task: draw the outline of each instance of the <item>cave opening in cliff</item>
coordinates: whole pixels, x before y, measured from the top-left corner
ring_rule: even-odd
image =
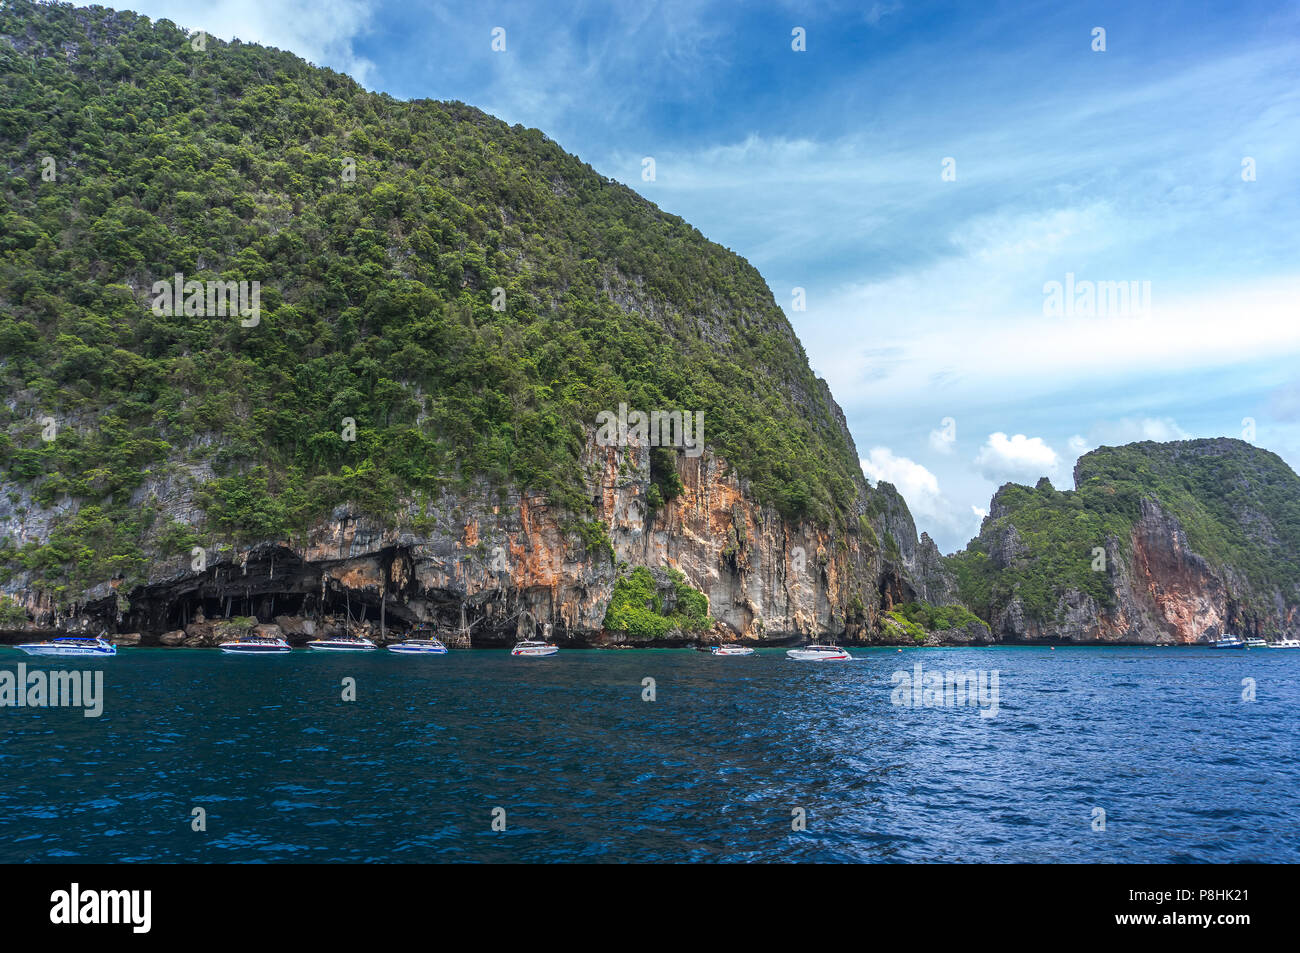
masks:
[[[230,618],[253,618],[259,623],[271,623],[278,616],[300,616],[313,614],[311,594],[288,591],[261,592],[255,593],[231,591],[226,593],[202,591],[171,595],[165,592],[148,594],[136,602],[130,615],[138,628],[166,630],[182,629],[199,620],[213,621]]]
[[[881,575],[878,588],[879,594],[879,607],[881,611],[887,612],[902,604],[917,600],[915,590],[892,567],[884,571]]]

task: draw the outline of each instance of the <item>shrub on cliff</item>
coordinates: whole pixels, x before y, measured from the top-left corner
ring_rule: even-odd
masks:
[[[910,602],[901,605],[887,614],[901,624],[907,632],[915,637],[919,632],[922,637],[926,631],[941,631],[959,628],[972,624],[983,624],[979,618],[963,606],[957,605],[936,606],[923,602]]]
[[[18,626],[27,622],[27,613],[23,606],[4,595],[0,595],[0,626]]]
[[[637,567],[628,571],[625,566],[620,568],[603,624],[606,629],[642,638],[660,638],[676,629],[686,632],[706,631],[712,627],[713,621],[708,614],[708,599],[702,592],[690,586],[679,571],[671,569],[664,572],[665,582],[672,587],[675,605],[671,612],[666,612],[660,584],[653,571],[646,567]]]

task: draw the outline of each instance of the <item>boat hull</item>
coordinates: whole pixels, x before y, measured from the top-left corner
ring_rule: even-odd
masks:
[[[839,661],[850,660],[851,656],[846,652],[820,652],[795,649],[787,650],[787,658],[796,661]]]
[[[715,647],[710,650],[712,655],[719,656],[748,656],[754,654],[754,649],[750,648],[728,649],[724,649]]]
[[[552,656],[558,653],[558,647],[554,646],[550,646],[545,648],[512,649],[511,655],[517,657],[543,657]]]
[[[273,645],[239,646],[227,644],[220,646],[222,653],[237,655],[272,655],[285,654],[293,651],[289,645],[277,646]]]
[[[31,656],[54,657],[112,657],[117,654],[115,645],[106,648],[94,647],[82,647],[56,646],[43,643],[17,645],[18,649]]]
[[[448,653],[446,646],[415,646],[399,643],[387,647],[389,651],[397,654],[412,655],[444,655]]]
[[[377,646],[371,643],[360,644],[326,643],[308,642],[308,647],[313,650],[318,651],[343,652],[368,652],[376,650]]]

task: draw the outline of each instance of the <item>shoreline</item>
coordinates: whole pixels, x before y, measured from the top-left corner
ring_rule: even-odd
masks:
[[[1053,641],[977,643],[905,643],[883,642],[857,643],[822,639],[815,642],[838,645],[847,651],[868,650],[889,651],[963,649],[1124,649],[1146,648],[1211,649],[1220,652],[1251,651],[1252,647],[1237,649],[1219,649],[1208,643],[1089,642]],[[553,641],[561,651],[693,651],[706,654],[713,643],[679,644],[670,645],[569,643]],[[220,645],[168,645],[156,641],[126,642],[106,636],[119,649],[146,649],[194,651],[220,651]],[[13,649],[25,642],[39,642],[64,635],[60,633],[55,635],[34,634],[12,639],[7,636],[0,637],[0,650]],[[467,646],[447,644],[448,652],[510,651],[514,643],[503,643]],[[781,651],[812,643],[805,640],[753,645],[741,642],[756,651]],[[384,651],[399,640],[381,643],[376,642],[374,651]],[[290,644],[294,651],[313,651],[306,643]],[[1273,646],[1259,646],[1252,648],[1269,649]]]

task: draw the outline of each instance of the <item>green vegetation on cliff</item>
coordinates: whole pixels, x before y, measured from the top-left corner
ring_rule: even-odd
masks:
[[[1080,457],[1075,469],[1075,491],[1057,491],[1044,479],[1034,488],[1009,483],[998,490],[980,536],[946,561],[956,575],[962,601],[986,619],[1017,597],[1031,616],[1041,621],[1053,620],[1062,595],[1072,589],[1095,598],[1105,608],[1116,600],[1109,572],[1098,569],[1094,549],[1111,547],[1127,560],[1131,556],[1133,528],[1141,516],[1142,500],[1151,500],[1181,524],[1193,552],[1205,558],[1225,579],[1238,581],[1240,588],[1229,595],[1246,607],[1266,612],[1277,593],[1290,603],[1300,602],[1300,478],[1276,455],[1238,440],[1222,438],[1164,443],[1146,442],[1100,448]]]
[[[908,602],[890,611],[886,614],[907,633],[917,639],[925,638],[926,633],[961,628],[971,624],[982,625],[982,621],[963,606],[958,605],[936,606],[921,602]]]
[[[666,613],[664,600],[654,573],[648,567],[637,567],[629,571],[621,566],[604,620],[604,628],[642,638],[663,637],[676,628],[686,632],[701,632],[712,628],[707,596],[689,585],[680,571],[671,569],[665,571],[666,581],[672,588],[675,604],[673,610]]]
[[[209,38],[200,51],[177,26],[128,13],[11,1],[0,8],[0,149],[7,171],[0,223],[0,382],[15,401],[0,410],[0,482],[43,507],[70,500],[91,503],[118,529],[95,535],[91,555],[5,549],[10,568],[33,566],[74,587],[105,571],[131,571],[154,527],[139,504],[162,481],[197,478],[208,538],[279,538],[344,502],[395,521],[403,499],[427,509],[444,490],[480,477],[493,486],[537,487],[580,517],[589,505],[576,478],[578,453],[598,410],[703,410],[706,443],[751,482],[757,498],[789,516],[842,521],[855,492],[858,462],[830,398],[761,277],[748,263],[565,152],[535,129],[511,127],[464,104],[393,100],[285,52]],[[152,313],[152,285],[179,273],[187,280],[260,282],[260,321]],[[660,460],[654,486],[661,501],[676,489]],[[58,423],[55,440],[40,437],[46,416]],[[351,418],[356,440],[341,438]]]

